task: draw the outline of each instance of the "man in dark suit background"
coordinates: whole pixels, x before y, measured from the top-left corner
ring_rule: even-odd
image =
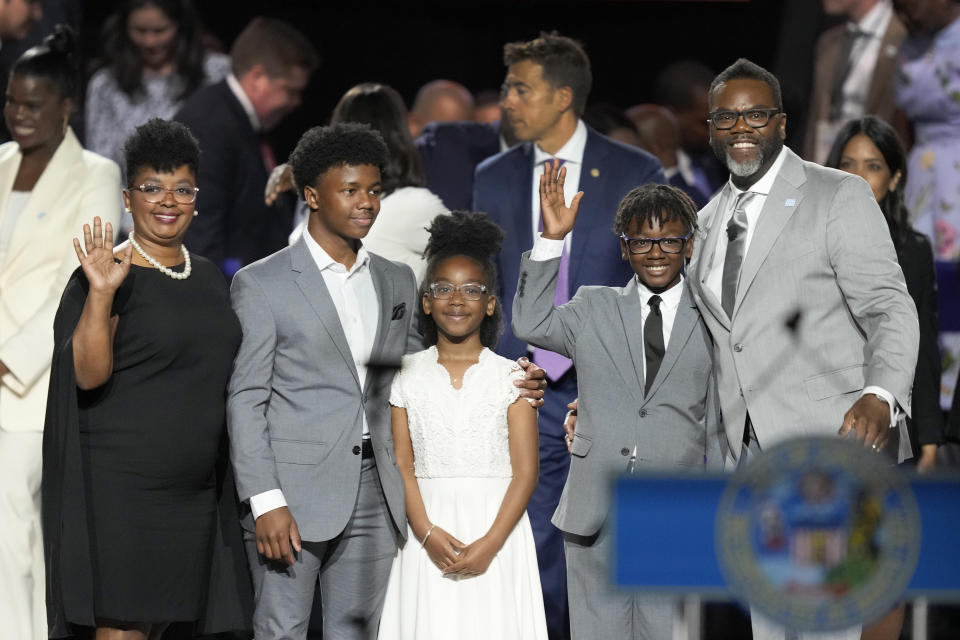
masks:
[[[420,155],[425,175],[427,188],[441,198],[445,206],[452,210],[466,210],[470,208],[473,190],[474,171],[479,163],[505,149],[497,123],[463,122],[434,122],[427,125],[420,136],[414,141]]]
[[[891,122],[896,108],[894,85],[897,55],[906,36],[906,28],[896,15],[890,0],[823,0],[824,11],[829,15],[842,16],[846,22],[827,29],[817,40],[813,68],[813,88],[804,136],[803,157],[809,161],[824,162],[840,127],[848,121],[870,114]]]
[[[535,41],[506,44],[503,59],[508,68],[501,101],[505,118],[521,144],[482,162],[476,169],[472,209],[487,212],[507,233],[498,260],[501,300],[511,301],[517,292],[521,253],[529,248],[539,227],[539,199],[534,197],[546,161],[558,157],[567,169],[567,202],[579,190],[590,194],[582,206],[573,231],[567,236],[560,267],[563,302],[582,285],[620,285],[633,274],[628,263],[621,260],[617,240],[609,233],[610,219],[623,195],[639,184],[666,181],[659,162],[646,152],[613,141],[589,129],[581,120],[592,81],[589,60],[578,42],[555,34],[542,34]],[[535,536],[549,633],[552,638],[569,638],[565,571],[562,534],[549,522],[557,506],[570,463],[562,426],[567,404],[576,396],[576,371],[556,354],[537,350],[531,355],[547,371],[550,391],[540,417],[540,474],[538,486],[527,508]],[[510,327],[510,304],[504,304],[506,328],[496,351],[512,359],[528,354],[528,345],[514,336]]]
[[[189,127],[200,144],[203,155],[198,177],[198,215],[190,227],[184,242],[191,250],[216,262],[228,278],[243,266],[287,246],[287,238],[292,228],[292,203],[282,199],[269,206],[264,203],[263,195],[268,176],[275,163],[269,145],[262,137],[300,104],[302,92],[319,61],[316,50],[301,33],[283,21],[257,17],[238,36],[231,50],[232,72],[225,80],[197,91],[174,117]]]

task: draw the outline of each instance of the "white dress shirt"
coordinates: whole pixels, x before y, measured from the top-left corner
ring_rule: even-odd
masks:
[[[734,212],[734,205],[739,194],[744,193],[731,181],[727,182],[730,192],[724,205],[725,209],[723,217],[713,224],[721,224],[721,232],[717,234],[717,243],[712,260],[709,265],[705,284],[718,300],[722,300],[722,284],[723,270],[728,242],[727,235],[724,231]],[[744,249],[744,262],[749,254],[750,245],[764,205],[776,178],[783,164],[787,149],[783,147],[777,158],[768,170],[748,191],[755,194],[747,203],[745,209],[748,224]],[[900,408],[892,394],[883,388],[875,386],[866,386],[860,395],[876,394],[885,400],[890,408],[891,427],[896,427],[900,414]],[[706,251],[703,255],[710,255]]]
[[[663,345],[668,348],[673,325],[676,317],[683,291],[683,275],[676,285],[661,293],[656,294],[648,289],[644,283],[636,276],[639,297],[641,305],[641,327],[645,326],[646,320],[650,313],[649,300],[653,295],[659,295],[661,299],[660,307],[663,329]],[[538,233],[534,237],[534,245],[530,255],[531,260],[538,261],[544,261],[561,257],[563,241],[543,238],[542,234]],[[646,374],[647,366],[644,354],[644,375]]]
[[[550,155],[534,144],[534,165],[532,175],[532,208],[531,213],[532,237],[536,238],[540,231],[540,177],[544,172],[546,162],[552,158],[557,158],[563,160],[566,171],[564,186],[564,201],[568,205],[579,190],[580,179],[584,152],[587,139],[587,129],[582,120],[578,120],[577,126],[573,134],[555,155]],[[569,255],[572,239],[572,231],[564,240]]]
[[[304,228],[303,236],[307,247],[322,276],[335,307],[355,364],[361,389],[364,385],[367,373],[367,368],[378,328],[380,304],[369,267],[370,256],[362,245],[351,269],[333,260]],[[254,520],[265,512],[287,505],[281,489],[274,489],[250,497],[250,505]],[[363,438],[369,438],[369,427],[364,413],[362,428]]]
[[[893,16],[893,8],[890,0],[881,0],[857,22],[848,22],[845,27],[849,30],[856,30],[864,34],[856,39],[850,53],[851,66],[842,88],[842,104],[840,118],[836,121],[823,120],[817,123],[815,160],[819,162],[825,161],[838,131],[847,121],[865,116],[866,102],[869,93],[874,72],[881,54],[881,44]],[[838,60],[836,65],[843,65],[844,61]]]

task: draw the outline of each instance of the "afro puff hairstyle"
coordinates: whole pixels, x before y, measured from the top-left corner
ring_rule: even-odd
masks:
[[[370,165],[376,166],[382,171],[387,162],[388,154],[386,145],[381,135],[366,124],[352,123],[337,123],[327,126],[311,128],[302,135],[289,159],[297,189],[301,199],[305,187],[314,185],[320,176],[332,167]]]
[[[679,219],[687,233],[694,233],[697,228],[697,208],[691,197],[678,188],[667,185],[650,183],[634,188],[621,200],[616,214],[613,231],[618,236],[629,228],[631,221],[636,220],[639,227],[647,222],[661,224]]]
[[[127,188],[133,188],[136,175],[144,169],[151,169],[162,172],[170,172],[186,164],[195,177],[198,171],[200,155],[199,144],[186,126],[178,122],[153,118],[137,127],[124,144],[123,149]]]
[[[428,259],[426,274],[420,288],[420,298],[429,293],[429,286],[439,265],[448,258],[462,256],[472,259],[482,267],[488,290],[492,294],[497,285],[497,270],[493,258],[499,253],[504,234],[503,230],[483,213],[454,211],[448,215],[442,214],[435,217],[427,230],[431,235],[423,255]],[[496,346],[502,330],[503,313],[500,299],[496,300],[493,314],[484,318],[480,328],[481,343],[491,349]],[[417,315],[418,326],[425,347],[433,346],[438,342],[437,327],[432,317],[425,313],[421,304]]]

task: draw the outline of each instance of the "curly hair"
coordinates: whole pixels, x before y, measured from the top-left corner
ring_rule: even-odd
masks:
[[[56,24],[53,33],[43,39],[42,43],[27,50],[14,62],[10,75],[40,77],[48,79],[62,98],[76,99],[79,91],[78,40],[77,35],[71,27],[65,24]]]
[[[662,223],[680,219],[687,233],[693,233],[697,228],[697,207],[690,197],[681,189],[668,185],[650,183],[635,188],[626,194],[619,204],[614,223],[613,232],[618,236],[629,228],[632,221],[636,220],[639,227],[646,223],[662,225]]]
[[[298,142],[288,161],[291,167],[299,196],[303,197],[304,187],[314,185],[320,176],[332,167],[370,165],[377,166],[382,172],[387,162],[388,154],[387,147],[381,135],[366,124],[354,123],[337,123],[327,126],[317,126],[306,131]]]
[[[137,174],[145,168],[153,169],[162,172],[170,172],[186,164],[195,177],[198,171],[200,156],[199,144],[186,126],[178,122],[153,117],[144,124],[137,127],[124,143],[123,148],[127,188],[132,188]]]
[[[584,112],[592,83],[592,75],[589,59],[580,43],[568,37],[562,36],[555,32],[541,32],[539,37],[531,41],[507,43],[504,47],[504,65],[509,66],[526,60],[541,65],[543,78],[547,80],[553,88],[570,87],[573,94],[573,109],[577,116],[581,116]]]
[[[420,298],[428,294],[430,284],[439,265],[449,258],[463,256],[472,259],[483,269],[486,286],[491,293],[497,286],[497,270],[493,258],[499,253],[504,234],[503,230],[483,213],[462,211],[453,211],[448,215],[442,214],[435,217],[428,228],[430,238],[424,253],[428,261],[426,273],[420,288]],[[491,349],[495,347],[502,331],[503,314],[500,299],[495,297],[495,306],[493,314],[484,318],[480,328],[480,339],[482,344]],[[417,316],[418,326],[425,347],[435,345],[438,339],[436,323],[433,318],[425,313],[421,303]]]

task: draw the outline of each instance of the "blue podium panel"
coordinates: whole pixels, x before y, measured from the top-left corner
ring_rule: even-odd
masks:
[[[616,480],[614,492],[614,524],[615,540],[614,551],[615,583],[624,587],[663,592],[726,593],[726,586],[716,559],[715,544],[715,523],[717,507],[729,476],[718,474],[677,475],[673,474],[627,476]]]
[[[960,477],[935,476],[916,476],[912,478],[911,484],[921,515],[921,550],[915,572],[907,587],[907,597],[923,596],[933,600],[960,601],[960,551],[957,547],[960,536]]]

